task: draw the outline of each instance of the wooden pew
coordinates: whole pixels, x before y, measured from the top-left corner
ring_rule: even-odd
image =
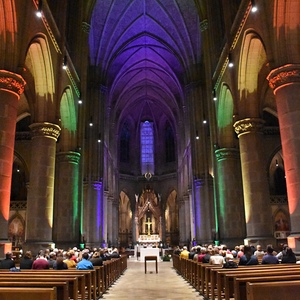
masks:
[[[24,281],[24,279],[19,280],[18,282],[15,278],[13,281],[1,281],[0,279],[0,287],[12,288],[13,287],[20,287],[41,288],[50,288],[55,287],[57,292],[57,296],[56,300],[69,300],[69,296],[68,283],[66,282],[60,281],[52,281],[42,282],[38,281],[34,282],[30,281]],[[0,299],[2,299],[1,294],[0,295]]]
[[[8,288],[0,287],[0,294],[1,300],[14,300],[18,299],[27,300],[56,300],[56,289],[55,287],[51,288],[17,288],[19,287],[11,288],[13,287]]]
[[[46,274],[42,273],[42,272],[38,274],[35,272],[34,273],[28,272],[15,272],[17,273],[9,272],[0,272],[0,281],[21,281],[42,282],[57,281],[68,282],[69,286],[70,299],[71,298],[75,300],[78,300],[78,290],[80,292],[79,293],[85,295],[85,285],[79,287],[78,282],[78,278],[79,278],[83,279],[83,283],[84,283],[84,276],[82,275],[76,276],[70,275],[66,275],[62,276],[57,274]]]
[[[294,280],[292,281],[287,281],[265,282],[261,282],[255,283],[247,282],[247,300],[263,300],[270,299],[274,300],[291,299],[296,299],[295,297],[300,294],[300,280]]]
[[[222,291],[224,293],[225,300],[229,300],[234,291],[234,278],[238,276],[261,276],[270,274],[270,272],[274,272],[279,274],[283,272],[287,273],[288,272],[294,274],[300,273],[300,267],[294,264],[292,265],[271,265],[241,266],[236,269],[224,269],[216,271],[217,282],[215,287],[217,287],[217,295],[219,300],[222,299]]]
[[[271,274],[267,276],[255,277],[236,277],[234,280],[234,299],[237,300],[247,300],[247,295],[246,286],[247,282],[252,282],[250,283],[259,282],[266,282],[279,281],[283,281],[300,280],[300,274],[292,275],[293,274],[280,275],[276,275],[271,273]]]

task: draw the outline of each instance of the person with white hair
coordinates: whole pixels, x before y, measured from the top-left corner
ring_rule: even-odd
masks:
[[[189,259],[189,251],[187,250],[187,246],[184,246],[183,249],[180,254],[180,259],[185,258],[185,259]]]

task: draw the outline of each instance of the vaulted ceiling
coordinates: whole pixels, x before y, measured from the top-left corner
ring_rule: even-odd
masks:
[[[129,115],[137,122],[146,118],[158,123],[163,118],[168,119],[174,126],[179,120],[179,115],[184,103],[184,84],[190,80],[190,71],[194,65],[199,64],[201,53],[201,43],[198,14],[193,0],[98,0],[95,5],[91,21],[91,29],[89,39],[91,64],[100,68],[101,79],[109,89],[109,104],[115,119],[122,120]]]

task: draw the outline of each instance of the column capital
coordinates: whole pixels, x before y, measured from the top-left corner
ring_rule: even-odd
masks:
[[[60,152],[56,154],[56,161],[59,162],[68,162],[76,164],[78,164],[80,160],[80,153],[71,151],[67,151],[69,152]]]
[[[29,126],[32,132],[33,138],[35,137],[39,137],[44,136],[49,137],[55,139],[56,142],[60,134],[61,129],[58,125],[50,123],[45,122],[43,123],[34,123]]]
[[[283,66],[282,66],[271,71],[267,77],[268,82],[269,80],[269,85],[274,91],[275,94],[276,90],[292,83],[300,83],[300,64],[288,64]]]
[[[13,93],[14,93],[19,97],[24,91],[24,87],[26,84],[25,80],[20,75],[4,70],[0,70],[0,90],[7,90]]]
[[[263,133],[263,129],[265,121],[261,119],[257,118],[248,118],[240,120],[236,122],[235,122],[233,126],[235,131],[238,135],[239,138],[242,135],[250,133]]]
[[[101,181],[95,181],[92,183],[94,190],[100,191],[102,189],[102,185],[103,185]]]
[[[240,153],[238,149],[234,148],[223,148],[215,150],[215,153],[217,161],[220,161],[230,159],[234,159],[236,160],[240,158]]]

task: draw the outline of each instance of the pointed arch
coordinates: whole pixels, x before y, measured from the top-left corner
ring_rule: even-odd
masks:
[[[243,117],[259,117],[259,100],[257,95],[259,74],[261,69],[264,67],[267,62],[267,58],[265,48],[259,36],[255,32],[251,31],[246,31],[244,37],[242,44],[240,58],[239,70],[238,79],[238,87],[240,94],[240,105],[243,111],[239,112],[243,114],[242,118]]]
[[[54,120],[55,113],[56,109],[49,109],[53,104],[54,100],[55,88],[54,73],[49,44],[46,36],[40,35],[33,40],[28,49],[25,61],[26,68],[29,70],[34,80],[35,89],[36,97],[34,121],[37,122],[41,122],[47,120]]]

